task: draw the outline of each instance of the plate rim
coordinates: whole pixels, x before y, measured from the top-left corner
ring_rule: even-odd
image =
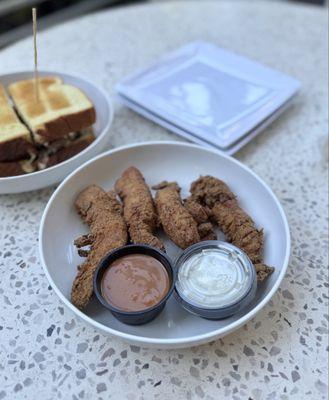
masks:
[[[163,348],[174,348],[191,347],[200,344],[209,342],[226,335],[244,325],[260,311],[271,299],[279,287],[284,277],[289,264],[291,249],[291,237],[287,217],[281,204],[272,190],[256,173],[239,161],[214,149],[208,148],[190,143],[171,141],[143,141],[143,142],[128,144],[110,150],[100,154],[89,160],[76,169],[66,177],[56,189],[49,199],[43,212],[39,228],[38,241],[39,253],[41,264],[50,285],[61,301],[76,315],[81,319],[103,332],[130,342],[143,346]],[[96,321],[84,313],[76,307],[64,296],[51,277],[46,264],[42,245],[43,241],[44,227],[45,221],[49,211],[57,195],[71,178],[80,171],[96,161],[102,158],[127,149],[155,145],[171,145],[185,147],[197,148],[220,156],[230,160],[249,173],[264,186],[276,204],[280,213],[284,226],[287,243],[283,265],[278,277],[275,283],[266,296],[255,307],[242,317],[223,328],[217,329],[208,333],[191,336],[187,338],[170,338],[166,339],[143,336],[137,336],[133,334],[121,332],[115,329],[106,326]]]
[[[106,91],[101,87],[92,81],[83,77],[78,74],[71,74],[64,71],[59,70],[55,71],[43,69],[39,71],[39,76],[52,75],[56,75],[73,78],[76,78],[87,83],[92,86],[100,92],[104,98],[109,112],[109,117],[104,128],[92,143],[80,152],[68,159],[60,163],[40,171],[35,171],[28,174],[23,174],[15,176],[0,177],[0,185],[9,182],[20,181],[28,176],[30,180],[31,179],[36,178],[37,179],[50,173],[60,167],[64,167],[72,161],[74,161],[80,156],[85,154],[89,150],[98,145],[100,141],[104,138],[109,131],[114,119],[114,106],[110,97]],[[33,70],[19,70],[9,73],[5,73],[0,75],[0,83],[2,79],[17,75],[25,74],[29,75],[33,74]]]

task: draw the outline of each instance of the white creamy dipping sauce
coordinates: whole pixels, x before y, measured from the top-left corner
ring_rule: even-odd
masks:
[[[218,308],[222,308],[234,304],[244,298],[249,291],[252,279],[250,269],[248,269],[235,252],[229,251],[218,248],[207,248],[193,253],[183,261],[179,268],[178,273],[176,287],[180,295],[188,302],[198,307],[211,309]]]

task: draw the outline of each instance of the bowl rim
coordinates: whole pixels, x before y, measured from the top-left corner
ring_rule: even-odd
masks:
[[[76,78],[87,83],[95,88],[104,98],[106,106],[108,111],[109,117],[104,128],[91,144],[81,151],[72,157],[60,163],[50,167],[43,170],[32,172],[31,173],[5,177],[0,177],[0,185],[2,183],[18,181],[23,178],[38,177],[50,173],[60,167],[64,167],[71,162],[73,162],[85,154],[94,147],[102,140],[107,133],[113,121],[114,114],[113,105],[111,100],[109,96],[105,90],[91,81],[77,74],[72,75],[65,72],[59,70],[55,71],[45,70],[41,70],[38,72],[40,76],[57,75],[65,77]],[[33,74],[33,70],[24,70],[20,71],[16,71],[11,73],[5,74],[0,75],[0,83],[2,79],[17,75],[25,74],[29,75]],[[97,116],[97,109],[96,114]]]
[[[116,248],[106,254],[98,264],[97,268],[94,273],[93,280],[93,288],[95,296],[102,306],[115,313],[130,317],[139,316],[156,310],[164,304],[166,303],[173,293],[175,285],[176,277],[175,271],[171,260],[168,255],[156,248],[148,245],[133,243]],[[129,254],[145,254],[137,252],[144,249],[154,254],[151,256],[161,263],[165,268],[169,278],[168,268],[171,272],[171,280],[169,288],[164,297],[153,306],[137,311],[126,311],[114,306],[105,299],[100,290],[100,281],[102,277],[98,278],[100,274],[104,274],[105,270],[109,268],[112,262],[121,257],[125,257],[121,253],[128,249],[136,250]],[[167,266],[156,257],[161,256],[166,262]]]
[[[256,173],[239,161],[215,149],[205,147],[190,143],[175,141],[147,141],[145,142],[135,143],[122,146],[110,150],[97,156],[86,162],[66,177],[53,193],[48,202],[44,210],[40,224],[39,231],[39,253],[41,262],[46,276],[51,286],[62,302],[80,318],[95,328],[127,341],[137,343],[142,346],[151,346],[160,348],[185,347],[191,347],[203,343],[209,342],[217,338],[222,337],[237,329],[246,323],[252,318],[267,304],[279,287],[284,277],[289,263],[291,247],[291,237],[288,222],[282,206],[272,190]],[[184,147],[197,148],[220,156],[229,160],[253,176],[267,191],[278,208],[283,222],[286,238],[286,248],[283,265],[275,283],[267,294],[255,307],[242,317],[226,326],[214,330],[210,332],[182,338],[156,338],[126,333],[106,326],[90,317],[74,306],[62,293],[53,280],[48,270],[43,249],[43,239],[45,222],[49,211],[57,195],[71,178],[76,174],[98,160],[107,157],[112,154],[128,149],[155,145],[170,145]]]

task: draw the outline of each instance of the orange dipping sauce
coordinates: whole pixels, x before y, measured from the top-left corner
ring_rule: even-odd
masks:
[[[170,280],[166,269],[163,264],[153,257],[142,254],[132,254],[118,258],[110,265],[104,273],[101,282],[101,293],[105,300],[112,306],[124,311],[141,311],[154,306],[162,300],[168,292],[170,287]]]

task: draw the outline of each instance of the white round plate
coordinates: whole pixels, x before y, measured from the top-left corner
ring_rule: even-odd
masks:
[[[78,316],[93,326],[107,333],[146,347],[170,348],[191,346],[211,341],[237,329],[253,317],[263,308],[273,295],[283,279],[288,263],[290,251],[290,238],[288,225],[283,209],[275,196],[266,184],[250,170],[234,159],[215,151],[190,144],[175,142],[149,142],[122,147],[106,152],[83,165],[63,181],[49,201],[42,218],[39,235],[39,247],[41,260],[47,277],[51,285],[62,301]],[[78,193],[90,184],[98,184],[106,190],[112,189],[115,181],[128,166],[135,166],[141,170],[150,186],[165,180],[178,182],[182,188],[182,196],[188,195],[190,183],[201,175],[209,174],[224,180],[238,196],[241,206],[250,213],[258,226],[264,228],[265,236],[264,259],[267,264],[275,266],[275,271],[264,284],[259,286],[255,300],[242,312],[224,320],[212,321],[193,316],[186,311],[171,297],[162,313],[153,322],[140,326],[129,326],[118,321],[94,299],[83,312],[74,307],[70,301],[70,292],[72,283],[77,271],[77,265],[82,262],[73,244],[75,238],[88,231],[87,227],[83,225],[74,208],[74,202]],[[166,241],[168,255],[174,257],[179,253],[178,248]]]
[[[55,71],[40,71],[39,76],[57,76],[61,77],[64,83],[71,84],[81,89],[93,103],[96,111],[96,121],[93,127],[96,138],[88,147],[73,157],[59,164],[41,171],[28,174],[10,177],[0,177],[0,194],[17,193],[43,188],[59,182],[65,177],[79,166],[99,153],[108,144],[109,136],[109,131],[113,117],[113,106],[106,92],[92,83],[82,78]],[[13,82],[34,77],[32,71],[24,71],[5,75],[0,75],[0,81],[5,87]]]

